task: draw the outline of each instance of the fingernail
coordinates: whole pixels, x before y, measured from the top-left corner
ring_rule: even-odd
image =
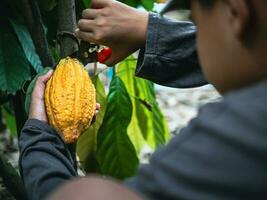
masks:
[[[53,70],[51,68],[47,73],[47,75],[49,75],[53,73]]]

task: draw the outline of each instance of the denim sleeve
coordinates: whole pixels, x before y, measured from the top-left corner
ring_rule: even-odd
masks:
[[[155,83],[171,87],[186,88],[200,86],[206,84],[207,82],[202,73],[200,68],[196,51],[196,27],[191,22],[179,21],[174,21],[169,19],[163,18],[156,14],[149,14],[148,30],[147,33],[146,46],[140,50],[137,64],[136,73],[137,76],[150,80]]]
[[[21,174],[29,199],[34,200],[40,200],[44,199],[56,189],[67,181],[71,179],[77,175],[71,155],[63,140],[61,138],[49,125],[45,123],[35,119],[29,119],[25,124],[21,132],[19,143],[20,156],[19,161],[19,165]]]

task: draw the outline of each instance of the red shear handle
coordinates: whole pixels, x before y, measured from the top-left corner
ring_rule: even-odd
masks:
[[[99,53],[98,51],[98,62],[103,63],[110,58],[110,57],[112,53],[112,52],[111,48],[105,47],[107,48],[102,49]]]

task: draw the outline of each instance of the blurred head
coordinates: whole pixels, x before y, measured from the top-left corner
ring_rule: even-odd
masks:
[[[267,1],[263,0],[191,0],[192,17],[197,27],[197,44],[198,52],[202,68],[208,80],[217,88],[219,92],[223,93],[250,85],[263,80],[267,78]]]

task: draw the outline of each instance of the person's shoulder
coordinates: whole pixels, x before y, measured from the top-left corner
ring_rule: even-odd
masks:
[[[267,81],[263,81],[249,86],[239,90],[235,91],[233,91],[225,95],[225,100],[224,98],[225,103],[236,106],[241,105],[256,105],[254,104],[261,105],[265,105],[267,98]]]
[[[205,105],[200,108],[199,112],[200,116],[202,114],[207,115],[211,117],[219,116],[221,114],[226,114],[227,112],[238,111],[239,113],[245,112],[243,113],[250,112],[258,112],[259,110],[267,115],[267,108],[266,104],[267,100],[267,81],[264,81],[239,90],[234,91],[230,92],[227,94],[219,101],[211,103]]]
[[[267,132],[266,117],[267,119],[267,108],[266,104],[267,100],[267,82],[262,82],[243,89],[238,91],[232,92],[228,94],[220,101],[208,104],[202,107],[199,111],[198,115],[195,119],[195,128],[203,130],[208,132],[212,132],[223,137],[236,138],[258,139],[260,142],[263,138],[265,140],[267,136],[265,133]]]

